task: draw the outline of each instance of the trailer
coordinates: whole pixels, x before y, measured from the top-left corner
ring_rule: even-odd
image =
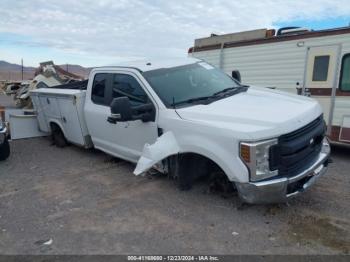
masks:
[[[288,92],[310,96],[318,100],[323,108],[325,120],[327,124],[327,135],[333,143],[350,144],[350,27],[346,27],[315,31],[302,28],[290,27],[279,29],[276,34],[274,29],[262,29],[223,35],[215,35],[205,38],[196,39],[194,46],[189,49],[189,55],[206,61],[220,68],[228,74],[237,77],[237,71],[241,76],[244,84],[266,87],[282,90]]]

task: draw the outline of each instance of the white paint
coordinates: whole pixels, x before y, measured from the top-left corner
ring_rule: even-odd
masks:
[[[245,92],[219,100],[208,105],[198,105],[174,110],[165,106],[138,69],[134,69],[138,65],[128,64],[129,68],[115,67],[96,68],[91,71],[86,92],[65,90],[55,91],[44,90],[32,93],[39,96],[44,95],[43,99],[35,107],[39,112],[41,108],[45,113],[45,121],[56,120],[61,125],[63,130],[74,127],[69,125],[65,126],[53,115],[58,114],[55,103],[50,103],[53,109],[45,108],[45,98],[61,99],[61,97],[84,94],[77,101],[78,106],[71,108],[80,114],[84,114],[84,118],[80,119],[86,126],[95,147],[109,154],[138,164],[134,173],[139,175],[168,156],[179,153],[193,153],[201,155],[215,162],[225,173],[230,181],[245,183],[249,181],[249,173],[247,168],[239,158],[239,144],[243,141],[256,141],[274,138],[301,128],[319,116],[322,112],[320,105],[312,99],[263,88],[250,88]],[[155,121],[145,123],[139,120],[110,124],[107,119],[111,114],[109,107],[93,103],[91,99],[92,80],[97,73],[116,73],[129,74],[137,80],[148,95],[156,110]],[[164,61],[161,65],[150,62],[155,68],[170,67],[172,61]],[[193,58],[187,61],[175,62],[173,66],[193,63]],[[158,129],[163,130],[163,135],[158,138]],[[48,112],[54,111],[50,118]],[[58,108],[62,107],[58,101]],[[84,98],[86,103],[81,102]]]
[[[50,238],[49,240],[43,243],[43,245],[51,245],[53,242],[52,238],[51,240]]]
[[[199,60],[195,58],[187,58],[185,57],[183,58],[160,59],[145,60],[131,61],[122,62],[115,65],[111,65],[107,67],[102,67],[105,69],[109,67],[116,67],[120,68],[121,67],[125,67],[136,68],[144,72],[155,70],[163,68],[168,68],[186,65],[198,62]]]
[[[30,93],[35,111],[41,131],[51,133],[50,123],[55,123],[60,127],[68,141],[75,144],[86,147],[90,147],[91,146],[86,139],[89,134],[84,116],[85,91],[64,89],[44,88],[31,91]]]
[[[124,122],[118,122],[115,124],[108,123],[107,118],[111,115],[110,106],[95,104],[91,98],[91,91],[93,81],[89,81],[87,89],[84,113],[89,132],[95,148],[117,157],[136,163],[141,156],[143,148],[146,143],[153,144],[156,140],[158,136],[157,125],[157,121],[144,123],[140,120]],[[132,68],[110,67],[98,68],[91,71],[89,78],[90,80],[94,78],[97,73],[117,73],[128,74],[135,78],[144,89],[157,109],[161,103],[159,99],[138,70]],[[133,67],[131,63],[129,66]],[[156,120],[158,115],[157,113]]]
[[[247,92],[242,93],[222,99],[208,105],[200,105],[179,109],[177,111],[183,119],[199,122],[203,122],[209,125],[224,128],[232,129],[232,131],[237,131],[248,134],[251,140],[255,140],[272,138],[303,126],[310,122],[322,113],[320,106],[315,100],[277,91],[272,91],[262,88],[258,88],[250,87]]]
[[[9,116],[9,123],[10,129],[11,139],[15,140],[19,139],[30,138],[45,136],[49,135],[48,134],[40,131],[39,128],[37,119],[35,115],[12,114],[11,114]]]
[[[140,158],[134,171],[134,175],[139,175],[145,172],[157,163],[166,158],[172,155],[174,155],[180,152],[180,148],[177,142],[175,137],[171,131],[165,133],[157,139],[155,143],[151,145],[147,144],[144,147],[141,158]]]
[[[197,63],[200,65],[204,68],[208,70],[210,70],[214,69],[214,67],[207,63]]]

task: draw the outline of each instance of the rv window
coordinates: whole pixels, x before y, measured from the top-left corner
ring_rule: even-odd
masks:
[[[92,92],[91,97],[92,101],[97,104],[105,104],[105,92],[108,75],[109,74],[101,73],[95,75],[93,84],[92,88]]]
[[[327,81],[328,75],[328,71],[330,56],[328,55],[324,55],[326,56],[315,56],[314,63],[313,72],[312,81]]]
[[[341,74],[340,81],[340,90],[345,91],[350,91],[350,54],[348,54],[344,56],[342,62]]]

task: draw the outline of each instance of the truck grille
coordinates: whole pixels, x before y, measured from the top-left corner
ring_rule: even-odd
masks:
[[[278,138],[278,144],[270,148],[270,170],[278,170],[280,176],[292,177],[311,165],[316,159],[321,151],[323,138],[325,137],[326,126],[322,115],[311,123],[293,132],[283,135]]]

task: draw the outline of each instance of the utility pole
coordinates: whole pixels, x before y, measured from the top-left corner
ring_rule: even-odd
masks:
[[[69,72],[68,69],[68,63],[66,63],[66,71]]]
[[[21,78],[23,82],[23,80],[24,76],[23,78],[24,72],[23,61],[23,57],[21,60]]]

